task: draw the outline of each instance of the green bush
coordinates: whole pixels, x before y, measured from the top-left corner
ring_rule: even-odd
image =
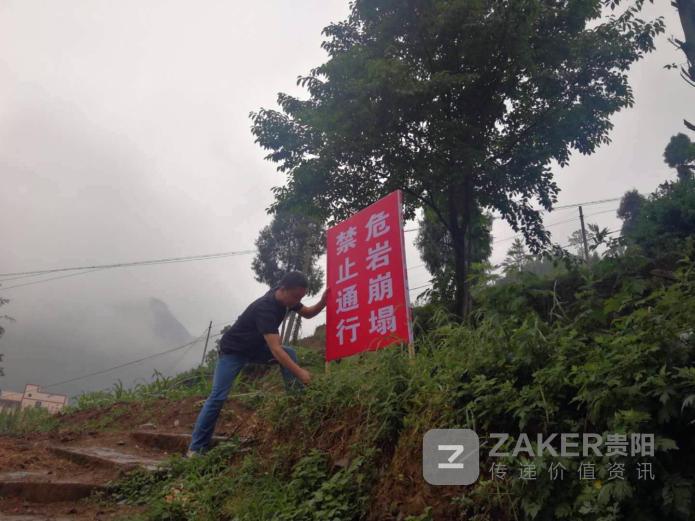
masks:
[[[29,408],[12,410],[0,410],[0,435],[19,436],[33,432],[46,432],[52,430],[57,422],[56,418],[44,408],[40,407],[33,407]]]

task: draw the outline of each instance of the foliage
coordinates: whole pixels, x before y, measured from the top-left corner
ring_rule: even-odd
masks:
[[[520,238],[515,238],[510,248],[508,249],[506,257],[502,264],[503,271],[507,277],[520,273],[531,257],[527,252],[523,243]]]
[[[5,298],[0,297],[0,306],[2,306],[10,302],[10,300]],[[0,318],[5,319],[10,321],[14,321],[15,319],[14,320],[11,316],[5,315],[0,315]],[[4,327],[0,325],[0,336],[1,338],[5,331]]]
[[[646,198],[636,190],[626,191],[621,200],[617,211],[617,215],[623,222],[621,233],[622,236],[627,236],[632,233],[641,210]]]
[[[656,435],[656,454],[645,459],[653,464],[655,480],[637,480],[635,465],[644,458],[620,458],[626,469],[623,480],[610,480],[606,468],[616,459],[596,456],[559,459],[547,456],[533,460],[538,466],[536,481],[519,480],[518,467],[529,462],[525,455],[503,459],[511,470],[505,479],[492,480],[487,449],[482,451],[482,477],[464,493],[440,494],[425,510],[408,507],[408,497],[399,498],[402,518],[419,519],[560,519],[577,520],[688,519],[695,489],[695,407],[695,332],[691,323],[695,312],[695,240],[679,242],[678,261],[669,267],[674,279],[652,275],[655,260],[640,256],[604,257],[589,265],[582,264],[551,278],[525,273],[513,281],[484,288],[477,295],[474,325],[457,323],[443,308],[431,305],[423,316],[427,327],[418,327],[416,364],[408,363],[405,347],[370,352],[333,364],[330,375],[316,378],[304,395],[264,395],[257,411],[270,427],[269,442],[247,452],[235,443],[198,460],[178,460],[170,472],[155,478],[133,478],[120,485],[118,497],[150,504],[146,519],[321,520],[393,519],[376,504],[377,483],[389,477],[384,472],[395,452],[419,459],[422,435],[431,428],[474,428],[484,442],[490,432],[509,432],[512,444],[521,433],[588,432],[601,434],[642,432]],[[597,479],[585,481],[576,478],[579,464],[596,464]],[[348,448],[348,464],[336,469],[331,463],[339,446]],[[564,481],[551,480],[547,471],[554,462],[565,465]],[[422,480],[418,471],[407,479]]]
[[[549,210],[558,191],[549,166],[553,161],[566,166],[572,149],[588,155],[608,140],[611,114],[634,103],[626,74],[631,64],[653,49],[653,38],[664,29],[661,20],[647,22],[637,17],[638,9],[630,8],[615,16],[603,18],[601,0],[570,0],[560,3],[543,0],[419,0],[412,2],[388,0],[359,0],[352,3],[348,19],[324,28],[328,61],[298,80],[310,92],[307,101],[280,93],[280,111],[264,109],[252,114],[254,136],[288,180],[285,186],[274,188],[277,206],[292,200],[330,220],[339,220],[397,188],[405,192],[406,217],[413,217],[416,208],[430,207],[450,233],[455,256],[456,312],[465,317],[469,311],[470,230],[474,209],[497,210],[516,231],[521,231],[535,252],[548,240],[536,203]]]
[[[167,468],[153,473],[135,471],[110,485],[109,498],[134,504],[149,504],[149,510],[138,519],[142,521],[166,520],[201,520],[234,519],[240,521],[257,521],[263,519],[275,521],[293,521],[354,520],[362,518],[368,497],[369,484],[374,471],[367,467],[371,456],[369,451],[357,457],[346,467],[337,471],[330,466],[327,453],[316,450],[310,451],[295,464],[289,475],[270,474],[264,470],[262,459],[256,454],[245,453],[235,440],[216,447],[201,457],[190,460],[174,457]],[[230,473],[230,463],[237,465]]]
[[[695,235],[695,179],[691,178],[677,181],[664,183],[643,203],[639,214],[625,238],[627,242],[640,248],[646,255],[656,257],[667,256],[674,251],[675,245],[684,239]]]
[[[663,154],[665,162],[671,167],[676,169],[680,180],[687,180],[693,177],[695,173],[695,145],[686,134],[680,133],[672,137]]]
[[[455,255],[452,242],[451,235],[447,229],[438,219],[435,213],[430,208],[425,208],[422,219],[418,221],[418,232],[414,242],[427,269],[432,276],[432,287],[427,293],[427,298],[432,301],[436,301],[454,309],[455,293]],[[484,276],[489,267],[488,260],[492,251],[492,216],[483,214],[477,208],[474,213],[470,236],[471,251],[471,278],[478,279]]]
[[[206,394],[210,389],[209,377],[213,371],[211,365],[196,368],[177,375],[173,377],[167,377],[155,370],[151,382],[143,384],[139,383],[131,387],[125,387],[120,380],[113,384],[111,389],[84,393],[76,396],[76,402],[65,409],[63,414],[68,414],[75,411],[99,407],[105,407],[118,402],[148,401],[163,397],[174,399],[178,399],[188,396]]]
[[[0,410],[0,435],[15,436],[21,436],[33,432],[46,432],[52,430],[56,423],[56,419],[45,408],[39,407],[30,407],[28,408],[20,409]]]
[[[322,288],[323,270],[315,264],[325,248],[325,232],[323,226],[315,219],[284,208],[276,209],[271,224],[261,230],[256,241],[257,253],[252,263],[252,267],[257,281],[273,287],[277,284],[285,273],[296,270],[303,272],[309,280],[308,295],[314,295]]]

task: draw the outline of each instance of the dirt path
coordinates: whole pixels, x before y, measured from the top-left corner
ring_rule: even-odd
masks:
[[[203,401],[203,397],[192,397],[175,402],[162,399],[149,402],[121,403],[98,409],[79,412],[59,417],[59,427],[48,434],[33,434],[22,437],[0,437],[0,521],[14,521],[65,520],[84,521],[126,519],[143,509],[88,497],[136,466],[151,469],[161,464],[174,454],[185,452],[194,423]],[[248,436],[258,427],[254,412],[239,403],[230,400],[225,406],[216,430],[217,436]]]

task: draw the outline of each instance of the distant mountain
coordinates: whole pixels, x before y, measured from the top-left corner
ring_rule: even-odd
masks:
[[[114,306],[117,311],[127,322],[133,328],[140,331],[147,330],[151,339],[161,340],[162,344],[174,347],[189,342],[194,338],[186,328],[173,314],[166,303],[156,297],[150,297],[149,299],[124,302]]]
[[[0,387],[21,392],[27,382],[41,385],[73,379],[89,373],[96,372],[191,342],[194,338],[182,323],[178,320],[165,301],[152,297],[117,302],[81,303],[51,309],[50,318],[39,308],[19,309],[13,315],[18,320],[8,328],[0,341],[0,353],[4,353],[5,377],[0,378]],[[201,357],[203,340],[196,345],[119,369],[50,388],[52,392],[74,395],[80,392],[108,388],[120,379],[127,387],[136,382],[150,381],[154,370],[170,375],[193,365]]]
[[[181,344],[189,342],[194,338],[172,313],[166,303],[156,298],[150,298],[149,302],[152,315],[154,321],[153,326],[155,333],[167,342],[173,345]]]

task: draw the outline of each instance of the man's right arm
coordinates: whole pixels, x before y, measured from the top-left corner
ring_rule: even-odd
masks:
[[[302,368],[292,360],[282,346],[279,334],[273,333],[265,334],[263,336],[273,355],[283,367],[287,368],[290,371],[305,385],[309,384],[311,379],[311,374],[306,370]]]

